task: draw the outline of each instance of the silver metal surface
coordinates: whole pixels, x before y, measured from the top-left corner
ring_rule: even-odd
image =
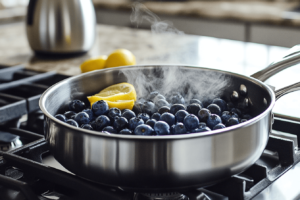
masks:
[[[93,4],[91,0],[31,0],[28,7],[26,28],[27,30],[27,38],[32,49],[37,52],[44,53],[59,53],[63,54],[68,53],[79,53],[88,51],[93,46],[96,34],[96,19]]]
[[[203,186],[224,179],[241,172],[254,163],[261,155],[267,143],[272,121],[272,109],[275,103],[275,94],[267,85],[253,78],[228,72],[198,67],[180,66],[186,70],[194,70],[194,73],[201,73],[205,71],[212,71],[216,73],[221,73],[232,82],[224,92],[228,96],[231,90],[238,90],[241,83],[248,87],[248,95],[253,105],[252,112],[256,117],[244,123],[223,129],[209,132],[180,135],[158,136],[144,136],[109,134],[76,128],[60,121],[53,117],[57,113],[63,111],[68,102],[72,99],[85,99],[87,95],[91,95],[110,85],[126,81],[125,77],[121,72],[124,67],[94,71],[67,79],[49,88],[42,96],[40,100],[40,106],[45,115],[45,136],[50,145],[50,149],[56,159],[68,170],[77,175],[93,181],[108,185],[116,186],[137,191],[164,191]],[[129,66],[125,70],[138,70],[142,68],[153,69],[157,67],[171,67],[169,66]],[[263,104],[265,98],[268,105]]]

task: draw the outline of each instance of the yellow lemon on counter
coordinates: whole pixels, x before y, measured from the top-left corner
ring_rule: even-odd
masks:
[[[103,55],[102,56],[92,59],[87,60],[81,64],[81,69],[82,73],[83,73],[95,70],[102,69],[105,67],[105,63],[107,59],[107,56]]]
[[[96,102],[100,100],[105,100],[108,104],[110,108],[115,107],[121,109],[132,109],[136,100],[136,91],[133,85],[128,83],[120,83],[108,87],[99,92],[99,93],[92,96],[87,97],[90,102],[91,106]]]
[[[117,49],[109,55],[106,61],[105,68],[108,68],[121,66],[134,65],[136,64],[136,60],[134,55],[133,54],[133,53],[128,50],[124,49]]]

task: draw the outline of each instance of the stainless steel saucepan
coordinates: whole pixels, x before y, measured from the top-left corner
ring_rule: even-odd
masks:
[[[248,87],[248,95],[252,103],[252,114],[256,116],[247,122],[223,129],[202,133],[162,136],[143,136],[110,134],[82,129],[71,126],[56,119],[54,115],[65,111],[65,105],[72,99],[86,99],[87,95],[94,94],[111,85],[126,81],[125,75],[120,72],[125,67],[106,69],[83,74],[67,79],[52,86],[43,94],[40,100],[40,107],[45,115],[45,137],[56,160],[62,164],[66,169],[83,178],[99,183],[129,190],[154,192],[163,191],[177,191],[212,184],[243,171],[254,163],[261,155],[266,146],[271,128],[273,119],[272,112],[276,100],[285,94],[300,89],[300,82],[273,92],[271,88],[259,80],[255,78],[229,72],[199,67],[179,66],[180,68],[193,71],[195,73],[210,72],[219,73],[231,80],[231,84],[224,91],[224,96],[228,96],[233,90],[238,90],[241,83]],[[255,74],[263,81],[277,72],[294,64],[295,60],[299,59],[299,55],[292,54],[273,64],[265,70],[264,76],[260,73]],[[126,70],[154,69],[158,67],[171,67],[169,66],[128,66]]]

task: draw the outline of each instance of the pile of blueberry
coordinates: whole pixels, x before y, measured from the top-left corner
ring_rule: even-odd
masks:
[[[242,84],[239,91],[234,91],[231,95],[231,102],[226,102],[220,98],[216,98],[205,107],[201,101],[197,99],[192,99],[187,106],[184,98],[178,93],[171,95],[168,100],[158,92],[151,92],[146,101],[137,101],[134,106],[133,110],[125,109],[121,111],[117,108],[110,108],[105,101],[101,100],[93,104],[91,109],[87,108],[83,102],[79,100],[74,100],[69,103],[69,110],[63,114],[56,114],[56,118],[71,125],[85,129],[100,131],[118,134],[131,135],[159,135],[184,134],[202,132],[220,129],[238,124],[246,121],[252,118],[248,113],[250,108],[249,101],[247,97],[247,88]]]

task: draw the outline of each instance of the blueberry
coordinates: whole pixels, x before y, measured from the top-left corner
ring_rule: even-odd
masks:
[[[90,125],[92,125],[94,129],[94,130],[101,131],[102,131],[103,128],[110,125],[111,124],[110,120],[107,116],[103,115],[101,115],[96,118],[94,123]]]
[[[127,119],[128,122],[131,118],[136,117],[136,115],[133,111],[129,110],[128,110],[124,112],[121,116]]]
[[[225,128],[225,125],[221,123],[218,124],[213,127],[213,130],[221,129]]]
[[[247,87],[243,84],[241,84],[240,87],[239,92],[241,96],[246,96],[247,94]]]
[[[74,118],[76,114],[76,112],[72,111],[68,111],[64,113],[64,114],[67,119],[71,119],[73,117]]]
[[[157,135],[170,135],[170,127],[166,122],[162,121],[157,121],[159,122],[156,122],[154,126],[154,130]]]
[[[84,124],[88,124],[90,121],[89,115],[85,112],[79,112],[81,113],[77,113],[75,116],[75,120],[79,125]]]
[[[155,104],[153,102],[149,101],[145,101],[142,107],[142,111],[146,113],[151,116],[154,112],[155,114]]]
[[[173,114],[169,113],[163,113],[160,118],[160,121],[164,121],[170,125],[168,126],[173,126],[171,125],[175,124],[175,116]]]
[[[174,104],[185,104],[185,101],[183,97],[178,93],[174,94],[171,96],[171,103]]]
[[[119,131],[127,127],[128,125],[128,120],[126,118],[122,117],[116,117],[114,121],[113,126],[115,130]]]
[[[220,116],[221,116],[221,109],[218,105],[214,104],[211,104],[207,107],[208,111],[209,109],[212,114],[216,114]]]
[[[103,128],[102,131],[102,132],[106,132],[104,131],[111,133],[117,133],[117,129],[116,131],[112,126],[107,126]]]
[[[66,122],[66,123],[76,127],[78,127],[78,123],[74,120],[72,119],[68,119]]]
[[[219,106],[221,110],[221,111],[225,111],[228,110],[227,105],[227,104],[223,99],[217,98],[213,100],[212,103],[213,104],[215,104]]]
[[[107,102],[103,101],[105,100],[101,100],[96,102],[92,105],[92,110],[96,117],[97,116],[108,114],[107,113],[109,109],[109,106],[108,106]]]
[[[199,128],[207,126],[205,122],[200,122],[199,124]]]
[[[84,108],[85,110],[85,103],[79,100],[73,100],[69,102],[69,110],[72,111],[77,112],[81,112]]]
[[[159,108],[158,113],[161,114],[162,114],[166,112],[170,112],[170,108],[166,106],[162,106],[164,107]]]
[[[160,100],[165,100],[165,97],[163,95],[159,94],[153,99],[153,100],[155,104]]]
[[[183,123],[177,123],[174,128],[174,134],[185,134],[187,131]]]
[[[223,123],[226,124],[229,119],[233,117],[238,118],[239,117],[236,113],[227,111],[224,111],[222,114],[221,118]]]
[[[144,124],[140,124],[142,125],[137,126],[134,131],[134,134],[137,135],[153,135],[154,131],[154,130],[151,126]]]
[[[170,107],[170,104],[164,99],[160,99],[155,103],[156,107],[156,108],[160,108],[164,106]]]
[[[132,131],[129,129],[122,129],[119,133],[119,134],[126,135],[132,135]]]
[[[128,127],[132,130],[133,130],[139,125],[144,124],[144,122],[141,118],[137,117],[133,117],[135,118],[131,118],[129,121]]]
[[[205,126],[203,127],[202,127],[191,130],[191,133],[195,133],[204,132],[211,131],[211,129],[209,127]]]
[[[180,110],[176,112],[175,117],[177,122],[183,122],[184,118],[188,115],[190,114],[186,111],[184,110]]]
[[[138,117],[142,119],[143,119],[144,123],[149,119],[150,119],[150,116],[146,113],[140,113],[136,116]]]
[[[111,121],[114,120],[115,117],[121,117],[121,113],[120,109],[116,108],[112,108],[110,109],[109,110],[107,116],[109,117]]]
[[[151,117],[151,119],[156,119],[154,120],[159,121],[160,120],[160,116],[162,116],[158,113],[154,113]]]
[[[153,101],[156,96],[160,94],[159,93],[158,91],[154,91],[150,93],[147,98],[148,99]]]
[[[216,114],[212,114],[208,117],[207,122],[207,126],[211,129],[213,129],[214,126],[220,123],[222,123],[222,122],[221,118],[217,115]]]
[[[199,124],[199,119],[197,118],[198,117],[192,114],[189,115],[184,118],[183,124],[185,125],[186,129],[190,131],[191,130],[196,129],[194,128],[198,128]]]
[[[66,115],[58,114],[54,116],[56,117],[55,118],[59,119],[60,121],[65,122],[67,121],[67,118],[64,116]]]
[[[241,119],[240,122],[241,123],[248,121],[247,119]]]
[[[195,103],[199,104],[203,109],[203,104],[200,100],[196,99],[191,99],[189,103],[191,104]]]
[[[96,130],[96,122],[95,121],[91,121],[89,124],[92,126],[93,130]]]
[[[128,111],[133,111],[129,109],[123,109],[122,111],[121,109],[122,116],[123,114],[124,113]]]
[[[175,129],[175,125],[174,123],[171,127],[170,125],[170,133],[171,135],[174,134]]]
[[[235,113],[239,116],[243,115],[242,114],[242,112],[237,108],[232,108],[230,111]]]
[[[239,124],[239,122],[237,118],[232,117],[232,118],[229,119],[226,124],[227,127],[232,126],[238,124]]]
[[[234,107],[234,104],[232,102],[228,102],[230,103],[227,103],[227,107],[230,112]]]
[[[211,111],[205,108],[203,108],[198,112],[198,116],[201,122],[206,122],[208,118],[211,114]]]
[[[174,115],[178,112],[176,111],[182,110],[186,110],[186,107],[182,104],[176,104],[172,105],[170,109],[170,113],[174,114]]]
[[[248,114],[244,114],[243,116],[242,114],[242,119],[244,119],[248,120],[252,119],[252,116]]]
[[[81,128],[89,130],[93,130],[93,129],[92,125],[88,124],[83,124],[82,123]]]
[[[81,111],[84,112],[88,114],[90,119],[94,119],[94,115],[92,110],[90,109],[85,109]]]
[[[187,111],[188,113],[193,114],[197,116],[199,111],[200,111],[202,107],[198,104],[191,104],[187,106]]]
[[[154,127],[154,126],[157,121],[154,119],[150,119],[146,121],[146,124],[152,127],[153,129]]]
[[[230,97],[232,102],[237,102],[239,100],[239,96],[238,92],[234,91],[233,91]]]
[[[142,111],[143,103],[139,102],[135,102],[134,106],[133,107],[132,111],[136,113],[135,114],[141,113]]]

